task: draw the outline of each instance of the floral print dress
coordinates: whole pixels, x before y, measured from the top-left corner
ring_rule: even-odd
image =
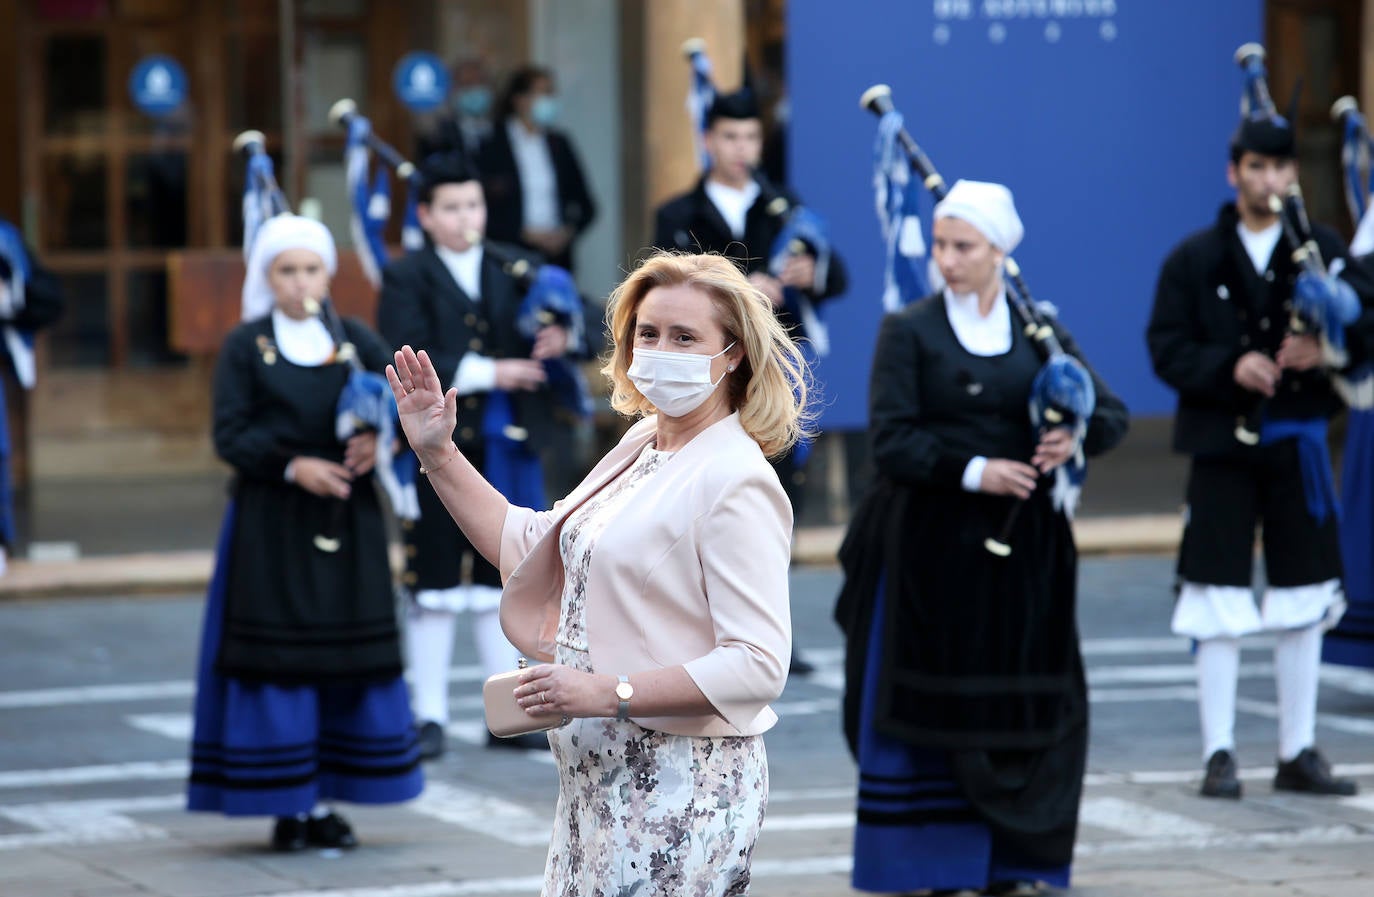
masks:
[[[748,893],[751,855],[763,820],[768,790],[767,765],[762,736],[726,737],[679,736],[648,730],[631,721],[589,717],[548,733],[560,778],[560,792],[543,889],[543,897],[677,897],[721,897]],[[599,536],[640,486],[673,456],[648,447],[630,468],[567,518],[559,536],[566,577],[555,661],[583,671],[591,671],[585,628],[587,569]]]

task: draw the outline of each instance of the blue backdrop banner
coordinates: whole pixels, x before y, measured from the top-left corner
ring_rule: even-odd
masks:
[[[960,178],[1005,182],[1013,191],[1028,234],[1016,255],[1037,298],[1054,303],[1090,361],[1137,414],[1170,414],[1174,397],[1151,372],[1143,337],[1159,267],[1169,250],[1187,234],[1211,223],[1220,204],[1232,196],[1225,177],[1228,139],[1238,120],[1242,75],[1232,58],[1240,43],[1263,39],[1263,0],[851,0],[841,14],[826,0],[796,0],[788,5],[788,77],[791,110],[790,177],[806,202],[828,219],[836,246],[851,270],[850,292],[829,309],[831,353],[817,368],[827,396],[821,424],[830,429],[863,428],[867,422],[867,379],[882,303],[885,246],[873,203],[872,164],[877,119],[857,105],[861,93],[875,83],[887,83],[908,128],[950,183]]]

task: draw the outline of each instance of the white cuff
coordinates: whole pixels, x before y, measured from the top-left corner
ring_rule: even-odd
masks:
[[[963,489],[969,492],[981,492],[981,480],[989,458],[982,456],[975,456],[968,463],[963,473],[961,482]]]
[[[451,386],[457,388],[459,395],[465,395],[493,390],[496,385],[496,376],[495,359],[469,352],[462,357]]]
[[[296,481],[296,473],[295,469],[296,465],[296,460],[292,459],[286,466],[283,474],[285,482],[294,484]]]

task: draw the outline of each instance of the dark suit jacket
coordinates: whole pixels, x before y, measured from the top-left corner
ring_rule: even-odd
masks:
[[[516,319],[525,292],[490,251],[484,253],[480,272],[481,298],[476,302],[459,287],[431,244],[422,249],[398,258],[385,267],[378,307],[378,329],[391,348],[407,345],[427,351],[445,388],[452,383],[462,358],[470,351],[492,358],[528,358],[533,345],[517,331]],[[402,578],[405,587],[417,589],[441,589],[463,584],[500,585],[498,572],[475,552],[440,502],[424,476],[417,485],[422,518],[413,527],[402,526],[407,548],[407,571]],[[528,432],[529,445],[537,452],[550,445],[555,419],[553,397],[548,390],[511,392],[516,422]],[[467,458],[481,471],[485,458],[482,425],[487,399],[486,392],[460,396],[454,440]],[[540,258],[513,247],[501,247],[503,251],[539,264]]]
[[[427,350],[444,385],[450,384],[464,356],[471,351],[494,359],[530,357],[531,343],[517,332],[516,317],[525,292],[489,252],[484,253],[480,274],[482,295],[477,302],[463,292],[430,244],[423,249],[400,257],[385,267],[378,305],[378,330],[393,349],[406,344]],[[529,430],[535,445],[546,444],[539,437],[548,435],[552,408],[548,391],[513,393],[519,424]],[[480,425],[485,408],[485,393],[461,396],[455,440],[464,453],[480,450]],[[505,249],[538,265],[538,257],[511,247]]]
[[[1215,224],[1189,236],[1173,250],[1162,266],[1146,336],[1155,373],[1179,394],[1173,441],[1174,450],[1186,454],[1227,454],[1239,448],[1233,433],[1237,423],[1258,402],[1258,395],[1235,384],[1234,366],[1242,354],[1255,349],[1274,356],[1286,330],[1298,268],[1286,239],[1280,238],[1265,275],[1258,275],[1236,232],[1239,219],[1233,202],[1222,207]],[[1325,368],[1302,372],[1286,371],[1266,412],[1278,418],[1298,419],[1333,416],[1342,406]],[[1314,235],[1326,263],[1345,258],[1346,265],[1341,275],[1356,291],[1365,310],[1361,319],[1345,330],[1352,365],[1369,357],[1368,336],[1374,315],[1374,281],[1364,266],[1350,262],[1343,240],[1329,228],[1314,224]]]
[[[478,166],[482,176],[488,213],[486,233],[492,239],[524,245],[521,241],[523,206],[523,192],[505,121],[498,121],[479,153]],[[545,134],[557,184],[559,210],[563,225],[574,230],[574,238],[562,254],[547,261],[572,271],[572,246],[576,239],[595,219],[596,205],[589,191],[583,171],[570,142],[561,132],[550,130]]]
[[[705,190],[705,179],[701,178],[693,190],[669,200],[657,210],[653,245],[658,248],[695,252],[716,252],[740,262],[747,273],[766,270],[772,245],[784,225],[786,208],[801,203],[795,194],[762,181],[760,194],[746,214],[744,235],[737,240]],[[827,276],[822,289],[805,291],[812,303],[817,304],[840,294],[847,288],[847,273],[842,260],[832,251]],[[792,328],[799,323],[788,313],[780,311],[779,318],[785,326]],[[779,198],[786,199],[786,204],[773,202]]]

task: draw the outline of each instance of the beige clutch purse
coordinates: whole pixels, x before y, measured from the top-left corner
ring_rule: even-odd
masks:
[[[495,736],[505,738],[557,728],[567,723],[569,719],[558,713],[531,715],[518,705],[513,693],[518,684],[518,676],[528,665],[522,657],[518,669],[490,676],[484,683],[483,694],[485,716],[488,729]]]

